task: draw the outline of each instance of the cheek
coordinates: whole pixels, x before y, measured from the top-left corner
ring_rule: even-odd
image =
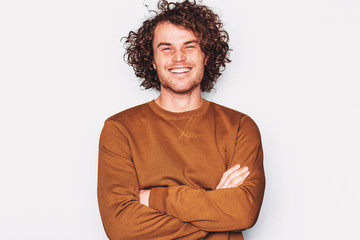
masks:
[[[165,68],[168,64],[168,58],[167,60],[166,56],[156,56],[155,54],[154,59],[153,63],[152,63],[155,70],[159,70]]]

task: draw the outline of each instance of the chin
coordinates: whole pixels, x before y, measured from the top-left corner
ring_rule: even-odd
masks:
[[[165,88],[169,90],[174,93],[179,94],[189,94],[193,91],[199,87],[200,83],[199,84],[195,84],[190,86],[181,86],[183,87],[169,86],[163,88]]]

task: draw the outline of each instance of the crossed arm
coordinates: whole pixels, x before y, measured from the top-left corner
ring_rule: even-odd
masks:
[[[228,188],[237,187],[241,185],[249,174],[251,173],[247,170],[249,170],[247,166],[240,168],[240,164],[237,164],[226,171],[225,171],[219,183],[216,188],[217,189],[224,189]],[[146,206],[149,206],[149,198],[151,189],[149,190],[140,190],[140,194],[139,195],[140,199],[140,203]]]
[[[209,232],[238,231],[251,227],[256,221],[261,205],[265,183],[262,161],[262,152],[260,138],[256,125],[249,119],[244,119],[237,136],[232,163],[233,167],[226,171],[215,190],[194,189],[187,186],[156,187],[145,191],[140,189],[136,175],[136,171],[132,161],[127,139],[117,123],[109,121],[105,124],[100,142],[98,198],[100,210],[105,229],[110,239],[183,239],[200,239],[206,236]],[[248,167],[241,167],[237,164]]]

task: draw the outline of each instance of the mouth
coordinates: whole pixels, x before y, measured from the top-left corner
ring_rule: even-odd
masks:
[[[168,71],[174,74],[179,74],[186,73],[191,71],[191,68],[189,67],[178,67],[176,68],[170,68]]]

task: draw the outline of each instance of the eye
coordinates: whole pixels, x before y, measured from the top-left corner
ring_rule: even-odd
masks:
[[[187,49],[191,49],[195,48],[195,45],[190,45],[186,46]]]
[[[170,51],[172,49],[170,47],[166,47],[161,49],[163,51]]]

